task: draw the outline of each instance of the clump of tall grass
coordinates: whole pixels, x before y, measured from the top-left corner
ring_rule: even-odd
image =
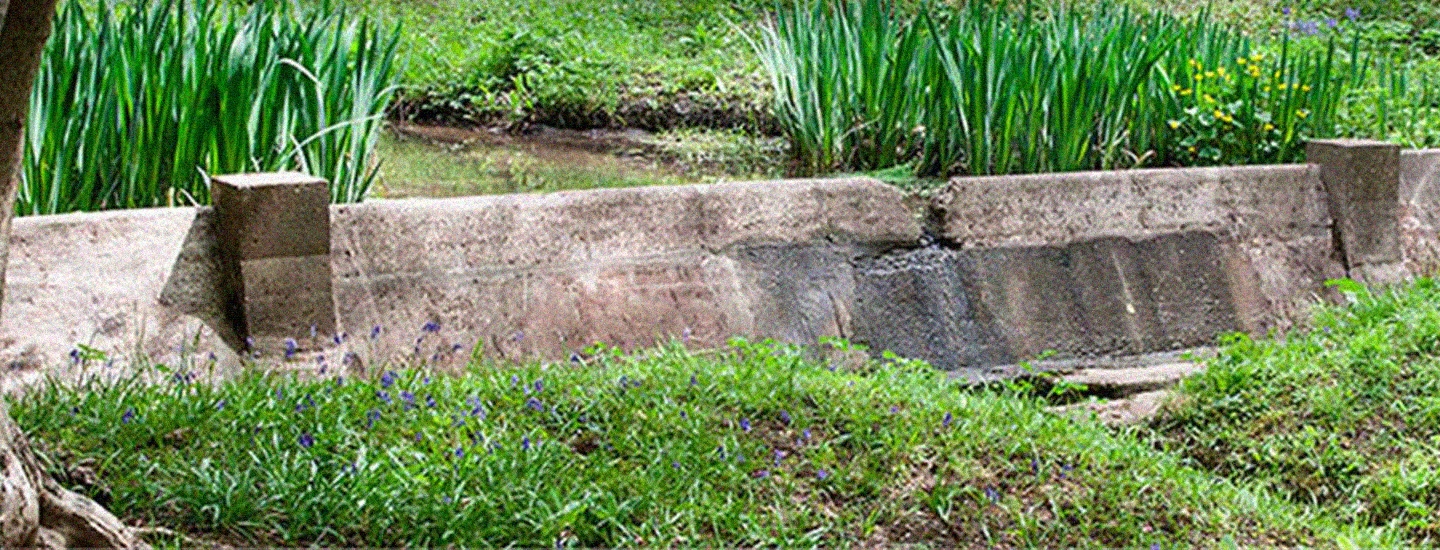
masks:
[[[885,0],[846,0],[842,2],[778,5],[776,17],[752,42],[776,89],[774,110],[801,171],[868,170],[909,163],[922,175],[1027,173],[1173,164],[1218,164],[1293,161],[1303,154],[1303,137],[1333,133],[1333,117],[1344,88],[1356,75],[1342,71],[1337,40],[1300,47],[1283,38],[1275,54],[1262,54],[1255,43],[1204,15],[1182,20],[1165,14],[1107,10],[1094,13],[1012,11],[976,1],[956,11],[903,13]]]
[[[25,215],[208,202],[207,173],[296,169],[329,179],[335,202],[360,201],[377,174],[372,156],[385,110],[396,88],[395,48],[399,33],[365,19],[353,20],[327,4],[307,9],[281,0],[261,0],[247,6],[212,0],[123,3],[106,0],[92,10],[82,0],[72,0],[59,11],[32,96],[17,212]]]

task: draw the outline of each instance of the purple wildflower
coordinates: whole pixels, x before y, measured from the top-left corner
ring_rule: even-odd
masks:
[[[812,434],[810,429],[807,428],[802,431],[802,439],[807,441],[811,439]]]
[[[784,424],[788,425],[791,423],[792,419],[788,411],[782,410],[779,413],[779,417]]]
[[[463,448],[459,447],[456,447],[453,452],[455,459],[459,459],[463,458],[464,454]]]
[[[299,437],[298,442],[300,446],[307,449],[313,446],[315,442],[314,438],[311,434],[307,433],[302,433]]]
[[[218,401],[217,401],[215,405],[216,410],[219,411],[219,410],[223,410],[226,404],[226,400],[222,399]]]
[[[1292,9],[1288,6],[1286,6],[1281,9],[1283,15],[1289,17],[1292,13]]]
[[[947,411],[944,416],[942,420],[942,427],[948,428],[951,424],[953,420],[953,416],[951,412]]]
[[[254,348],[255,344],[255,341],[253,337],[248,336],[245,338],[245,342],[247,349]]]
[[[821,469],[816,472],[816,476],[818,480],[824,480],[829,477],[829,473],[823,469]]]
[[[545,408],[541,402],[537,399],[532,397],[528,399],[525,403],[526,407],[539,412],[544,412]]]
[[[510,378],[511,387],[513,388],[519,385],[519,380],[518,376],[514,375],[513,374]]]
[[[1032,458],[1030,465],[1033,473],[1038,475],[1039,469],[1038,459]]]
[[[439,332],[441,329],[441,325],[437,322],[431,321],[427,321],[422,327],[422,332],[433,333]]]
[[[677,460],[677,462],[672,462],[672,468],[675,469],[680,469],[680,464]]]
[[[573,364],[577,365],[582,363],[582,360],[579,354],[575,352],[570,353],[569,361]]]
[[[893,405],[889,410],[890,414],[895,414],[899,412],[901,408],[897,405]]]
[[[693,387],[698,385],[698,381],[696,375],[692,374],[689,381],[690,386]]]
[[[1151,544],[1150,549],[1151,550],[1160,550],[1161,548],[1160,544],[1157,542]]]
[[[69,353],[73,363],[77,364],[81,361],[80,354],[78,348],[73,348]]]
[[[787,453],[779,449],[775,449],[773,455],[773,461],[776,467],[779,467],[782,461],[787,455]]]
[[[317,335],[318,331],[318,327],[315,323],[310,326],[310,338],[313,340]]]
[[[373,340],[377,339],[380,335],[382,331],[381,325],[377,325],[373,326],[370,335],[370,339]]]
[[[770,474],[769,470],[760,470],[751,475],[756,478],[761,479],[768,478]]]
[[[512,341],[517,342],[521,342],[525,336],[523,331],[516,331],[512,336]]]
[[[1352,7],[1348,8],[1344,11],[1345,18],[1346,16],[1350,21],[1354,22],[1358,20],[1361,14],[1359,10]]]
[[[399,394],[401,398],[404,402],[405,407],[408,411],[408,409],[415,407],[415,395],[408,391],[403,391]]]
[[[998,503],[1000,499],[1000,496],[997,490],[993,487],[989,487],[987,486],[984,490],[986,497],[994,503]]]
[[[465,347],[461,344],[457,343],[452,345],[451,351],[452,353],[457,352],[464,348]]]
[[[387,404],[392,404],[393,402],[389,392],[381,390],[376,391],[376,397],[382,401]]]
[[[370,409],[367,413],[367,428],[373,428],[375,422],[381,418],[381,412],[377,409]]]
[[[471,416],[484,417],[484,413],[481,402],[478,397],[472,396],[467,399],[467,403],[472,407],[470,413]]]
[[[345,340],[343,332],[342,334],[336,334],[332,339],[333,343],[338,346],[342,344]]]
[[[291,358],[297,353],[297,344],[295,340],[287,337],[284,342],[284,355],[287,360]]]
[[[433,396],[427,395],[426,400],[427,407],[431,408],[435,408],[437,405],[437,403]]]
[[[749,419],[742,418],[739,423],[740,427],[743,431],[747,433],[751,431],[751,425]]]
[[[1338,23],[1337,19],[1332,17],[1325,19],[1325,23],[1329,28],[1333,29],[1337,27]]]
[[[380,381],[381,381],[382,388],[388,388],[392,386],[397,380],[398,376],[394,371],[386,371],[382,376]]]
[[[538,393],[542,392],[544,387],[543,380],[538,378],[533,384],[534,392]]]
[[[131,422],[135,419],[136,415],[134,408],[128,408],[122,415],[121,420],[123,424],[127,424]]]
[[[529,436],[524,436],[522,439],[522,450],[527,451],[531,448],[531,442]]]

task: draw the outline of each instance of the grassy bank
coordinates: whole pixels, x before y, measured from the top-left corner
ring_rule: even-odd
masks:
[[[669,346],[629,357],[603,351],[558,364],[511,367],[476,363],[461,376],[444,376],[419,369],[309,380],[252,374],[215,386],[190,382],[182,370],[173,382],[149,387],[130,379],[95,381],[76,389],[52,387],[16,402],[11,411],[52,460],[58,474],[122,515],[206,539],[250,544],[611,546],[624,545],[818,545],[919,543],[939,547],[982,545],[1021,546],[1176,547],[1227,541],[1244,545],[1334,544],[1339,538],[1384,536],[1378,531],[1337,532],[1324,520],[1298,513],[1297,508],[1188,467],[1126,435],[1048,413],[1040,401],[1008,394],[962,392],[924,364],[889,361],[833,370],[789,348],[738,342],[728,349],[697,354]]]
[[[1351,286],[1354,306],[1324,308],[1315,317],[1312,328],[1270,342],[1235,337],[1203,374],[1187,381],[1180,389],[1178,402],[1152,424],[1167,448],[1183,454],[1191,463],[1232,479],[1262,485],[1342,522],[1386,526],[1408,533],[1411,544],[1434,545],[1440,538],[1440,427],[1440,288],[1432,280],[1422,280],[1411,286],[1375,295]]]

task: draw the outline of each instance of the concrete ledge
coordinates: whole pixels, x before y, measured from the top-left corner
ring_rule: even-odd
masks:
[[[872,179],[734,183],[432,200],[382,201],[335,207],[333,260],[340,325],[352,334],[367,334],[380,325],[383,345],[396,350],[411,346],[424,322],[439,323],[453,343],[468,346],[479,342],[487,351],[506,357],[562,357],[599,341],[628,348],[685,337],[698,345],[717,345],[735,335],[770,337],[801,343],[848,332],[853,286],[850,258],[918,244],[922,229],[898,190]]]
[[[956,178],[934,199],[933,206],[941,222],[940,236],[962,247],[1029,246],[1056,245],[1104,237],[1144,238],[1170,232],[1193,231],[1226,232],[1243,239],[1323,233],[1328,231],[1328,213],[1318,168],[1310,165],[1139,170]]]

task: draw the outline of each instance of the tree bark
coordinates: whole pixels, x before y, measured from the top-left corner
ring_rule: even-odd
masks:
[[[0,399],[0,547],[93,547],[134,548],[147,546],[134,531],[92,500],[64,488],[46,474],[22,430],[11,419],[4,401]],[[32,87],[45,43],[50,33],[55,9],[55,0],[0,0],[0,74],[0,283],[4,281],[11,224],[22,156],[23,132]],[[3,284],[0,285],[0,304],[3,304]]]

